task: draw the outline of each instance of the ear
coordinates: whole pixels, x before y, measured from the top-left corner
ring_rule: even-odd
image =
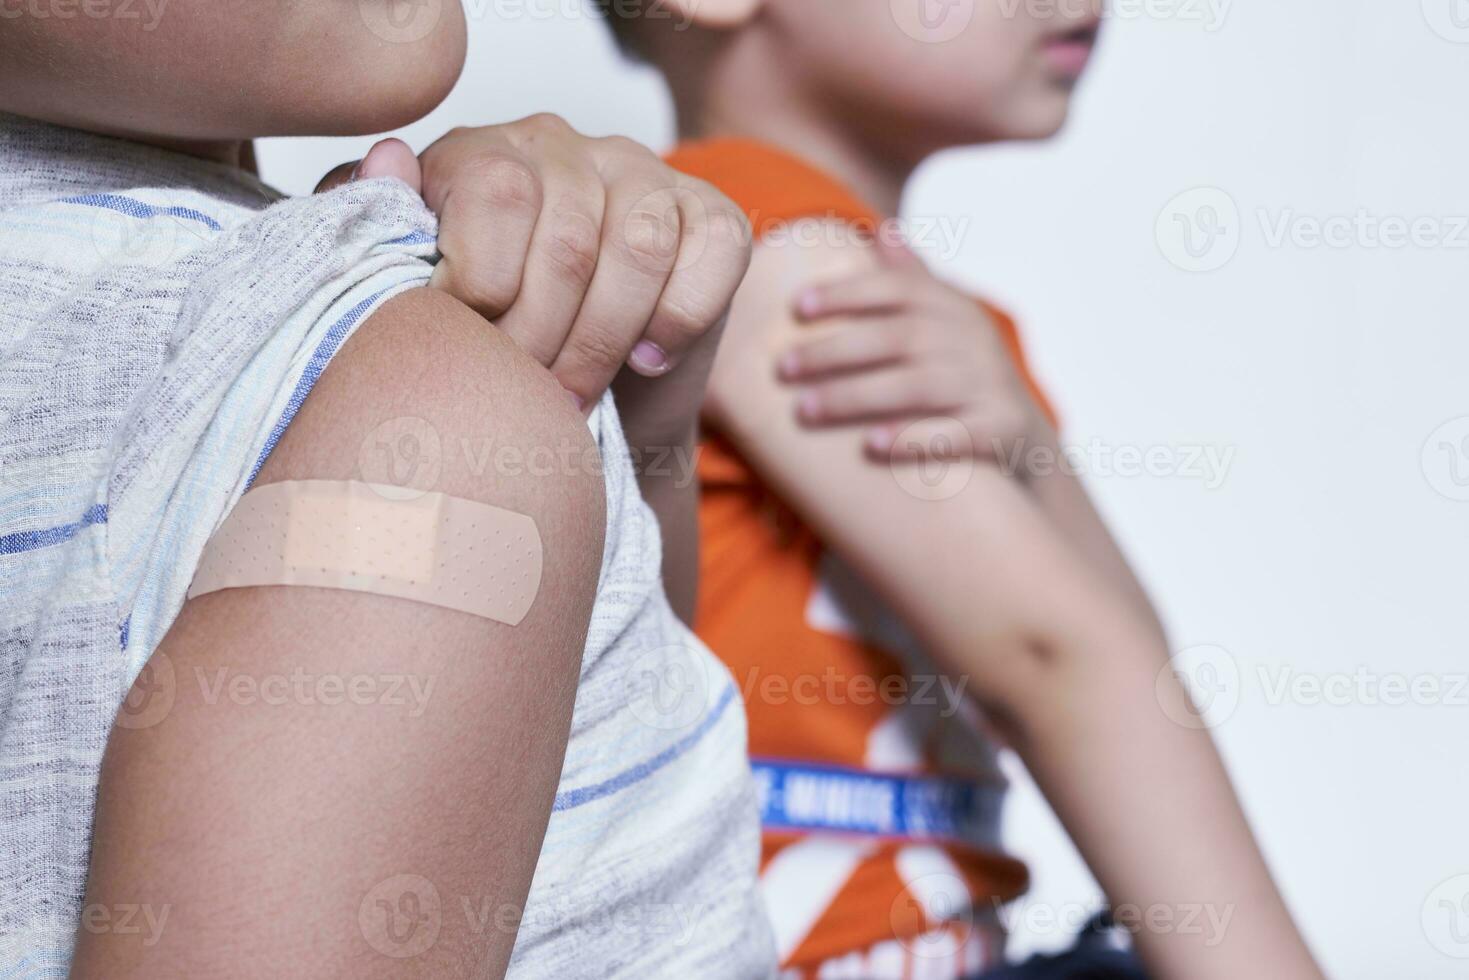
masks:
[[[661,0],[661,5],[681,23],[717,30],[739,27],[749,22],[764,4],[764,0]]]

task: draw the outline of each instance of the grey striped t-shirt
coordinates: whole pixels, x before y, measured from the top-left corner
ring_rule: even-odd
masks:
[[[386,299],[429,279],[437,225],[417,197],[396,181],[367,181],[311,198],[284,199],[244,173],[139,145],[0,115],[0,976],[65,977],[84,890],[98,767],[111,724],[149,725],[168,710],[174,677],[151,667],[141,698],[118,709],[179,610],[205,542],[241,495],[340,344]],[[741,702],[727,673],[672,614],[660,585],[658,526],[639,494],[610,397],[589,421],[605,458],[608,533],[565,766],[509,973],[516,977],[757,977],[773,971],[773,949],[756,889],[757,829]],[[408,913],[463,914],[431,881],[407,876],[363,897],[363,936],[385,956],[411,955],[432,928]]]

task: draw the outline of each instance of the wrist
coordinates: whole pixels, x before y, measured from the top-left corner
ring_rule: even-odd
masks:
[[[699,401],[695,394],[684,390],[675,376],[650,380],[625,370],[612,385],[625,435],[631,449],[640,452],[655,452],[667,449],[691,446],[697,437]]]

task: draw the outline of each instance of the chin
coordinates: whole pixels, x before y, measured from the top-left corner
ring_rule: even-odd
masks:
[[[289,129],[276,135],[315,135],[338,136],[375,134],[405,126],[425,116],[443,102],[457,82],[466,61],[467,34],[460,5],[444,3],[445,18],[431,34],[412,43],[365,46],[340,52],[334,59],[314,62],[308,95],[303,95],[300,78],[288,76],[274,103]]]
[[[1003,140],[1043,140],[1055,136],[1064,126],[1069,118],[1072,100],[1071,86],[1027,100],[1024,105],[1015,106],[1000,119],[992,121],[997,123],[995,138]]]

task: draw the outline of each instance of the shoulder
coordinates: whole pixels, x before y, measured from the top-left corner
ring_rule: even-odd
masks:
[[[881,267],[877,253],[870,241],[871,229],[842,218],[812,217],[794,219],[769,228],[756,242],[752,264],[752,277],[773,277],[779,270],[788,274],[793,270],[810,275],[849,275]]]
[[[524,907],[561,771],[602,559],[602,477],[588,461],[597,450],[584,421],[549,374],[491,326],[448,296],[418,288],[398,295],[376,310],[330,361],[256,481],[363,479],[440,492],[516,511],[535,520],[543,543],[540,586],[528,616],[516,626],[393,596],[309,587],[252,587],[221,590],[189,599],[154,654],[173,681],[165,716],[144,727],[114,727],[100,777],[88,901],[106,904],[115,896],[165,896],[174,913],[160,942],[140,948],[133,937],[82,936],[73,976],[305,975],[386,978],[502,974],[516,931],[484,931],[448,916],[412,959],[401,959],[402,941],[380,934],[374,896],[397,900],[403,880],[432,894],[476,894],[495,907]]]
[[[558,526],[574,524],[597,532],[581,544],[600,555],[604,495],[599,450],[584,419],[553,377],[504,334],[446,293],[417,287],[388,300],[361,325],[331,361],[261,471],[258,483],[290,479],[352,479],[431,490],[523,511]]]
[[[795,314],[794,302],[799,288],[850,277],[881,268],[873,248],[862,242],[848,222],[813,218],[794,221],[757,241],[748,273],[733,302],[705,402],[707,420],[738,443],[783,425],[789,412],[791,390],[779,380],[772,368],[772,352],[783,350],[817,331],[831,328],[800,324]]]
[[[543,545],[543,569],[539,599],[518,635],[529,638],[561,621],[582,620],[595,596],[602,569],[607,513],[601,453],[583,417],[548,371],[523,352],[511,339],[455,299],[437,290],[416,287],[393,297],[375,311],[332,358],[260,471],[255,486],[289,480],[352,480],[444,494],[512,511],[534,520]]]

